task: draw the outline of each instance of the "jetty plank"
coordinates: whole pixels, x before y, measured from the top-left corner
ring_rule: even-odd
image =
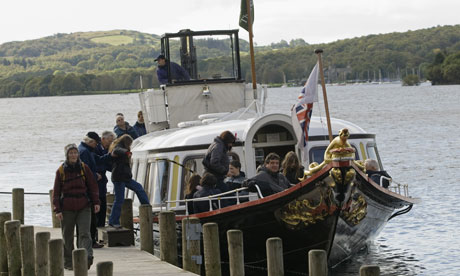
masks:
[[[117,275],[156,276],[171,276],[175,275],[192,276],[197,275],[162,261],[157,257],[139,249],[139,248],[132,246],[125,247],[105,247],[94,250],[94,264],[88,272],[88,276],[97,275],[96,271],[97,263],[101,262],[112,261],[113,263],[113,275]],[[61,231],[59,228],[55,228],[35,226],[35,232],[50,232],[52,238],[61,238]],[[73,276],[73,271],[65,270],[65,276]]]

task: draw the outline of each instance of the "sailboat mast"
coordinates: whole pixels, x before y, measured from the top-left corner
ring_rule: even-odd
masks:
[[[327,120],[329,139],[331,143],[333,139],[331,125],[330,116],[328,107],[328,103],[326,89],[322,62],[321,55],[324,51],[320,49],[316,49],[315,52],[317,54],[318,58],[319,67],[321,79],[321,83],[323,92],[323,96],[326,114]]]
[[[246,7],[248,19],[248,27],[249,39],[250,49],[251,67],[252,83],[254,92],[256,91],[257,87],[256,81],[255,60],[254,53],[253,40],[252,19],[251,11],[252,11],[250,3],[253,0],[246,0]],[[254,95],[256,96],[256,92]]]

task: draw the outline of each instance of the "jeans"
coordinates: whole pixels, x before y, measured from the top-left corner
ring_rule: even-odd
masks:
[[[114,188],[115,192],[115,199],[113,204],[111,213],[109,219],[109,225],[119,225],[120,223],[121,208],[124,201],[125,191],[125,187],[135,192],[141,204],[150,204],[147,195],[144,190],[142,186],[137,182],[132,179],[127,182],[119,182],[113,181]]]
[[[74,236],[75,226],[77,225],[79,229],[78,238],[78,248],[85,248],[87,252],[88,258],[92,258],[93,254],[92,245],[92,241],[90,233],[91,213],[91,209],[92,208],[88,207],[79,211],[62,211],[63,218],[61,222],[61,226],[63,239],[64,243],[64,264],[68,267],[72,267],[72,252],[74,248]]]

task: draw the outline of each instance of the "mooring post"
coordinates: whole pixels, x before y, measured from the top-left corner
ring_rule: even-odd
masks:
[[[327,276],[328,272],[327,271],[327,255],[325,250],[310,250],[308,254],[309,274],[309,275],[316,276]]]
[[[266,242],[267,258],[267,262],[268,276],[283,276],[284,274],[283,252],[282,241],[280,238],[269,238]]]
[[[49,276],[63,276],[64,274],[64,244],[62,239],[51,239],[48,244],[49,246],[49,258],[48,262],[49,266]]]
[[[48,263],[49,254],[48,247],[48,243],[50,239],[50,232],[37,232],[35,235],[35,275],[38,276],[48,276],[48,272],[49,268]]]
[[[149,253],[154,254],[153,233],[153,229],[152,222],[153,224],[152,206],[148,204],[143,204],[139,206],[140,230],[140,249]]]
[[[244,276],[244,262],[243,239],[243,235],[242,231],[238,230],[229,230],[227,232],[228,248],[229,256],[230,276]]]
[[[97,276],[112,276],[113,274],[113,262],[109,261],[105,261],[107,262],[101,262],[97,263]]]
[[[182,257],[183,269],[187,271],[195,273],[199,275],[201,274],[201,270],[202,258],[200,251],[201,247],[200,245],[201,235],[201,225],[199,219],[191,217],[182,220]]]
[[[204,251],[205,267],[206,275],[221,276],[221,264],[219,238],[218,225],[215,223],[207,223],[203,225],[203,241]]]
[[[379,266],[373,265],[364,265],[360,267],[360,276],[379,276],[380,274],[380,270]]]
[[[52,227],[55,228],[59,228],[61,227],[61,223],[60,221],[56,216],[56,214],[54,210],[53,197],[53,189],[49,190],[49,194],[51,207],[52,221]]]
[[[13,220],[19,220],[23,225],[24,223],[24,189],[22,188],[13,188],[12,191],[12,200]]]
[[[126,198],[123,203],[122,205],[120,221],[121,226],[128,229],[133,230],[133,200],[130,198]]]
[[[159,216],[160,232],[160,256],[161,260],[177,266],[178,265],[177,246],[177,238],[175,217],[175,213],[170,211],[166,211],[164,212],[160,212]]]
[[[27,225],[22,225],[20,228],[21,260],[22,264],[22,276],[35,275],[35,256],[34,227]]]
[[[5,231],[5,222],[11,220],[11,213],[9,212],[1,212],[0,215],[0,272],[8,272],[8,254],[6,242]]]
[[[20,230],[19,230],[21,223],[19,220],[9,220],[11,221],[6,221],[4,225],[5,229],[6,247],[8,254],[8,271],[10,276],[21,276],[21,261],[20,238]]]
[[[87,252],[85,248],[80,248],[78,249],[74,249],[72,252],[72,260],[73,266],[74,276],[87,276],[88,274],[88,261]]]
[[[111,193],[108,193],[106,196],[107,207],[106,214],[106,219],[109,215],[110,216],[113,204],[115,197],[115,195]]]

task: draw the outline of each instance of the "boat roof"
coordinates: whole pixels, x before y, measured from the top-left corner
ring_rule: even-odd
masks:
[[[269,121],[282,121],[291,123],[291,117],[285,114],[266,114],[259,117],[255,117],[246,119],[219,121],[207,124],[152,132],[138,138],[134,142],[132,151],[136,152],[163,149],[172,148],[178,148],[186,146],[203,145],[209,145],[222,131],[229,130],[236,135],[238,141],[246,141],[248,132],[256,122],[269,116],[271,117]],[[332,132],[336,136],[341,128],[348,128],[351,134],[364,134],[368,133],[358,126],[350,122],[343,120],[331,118]],[[318,117],[312,117],[309,129],[310,137],[317,136],[324,136],[328,134],[326,119]]]

